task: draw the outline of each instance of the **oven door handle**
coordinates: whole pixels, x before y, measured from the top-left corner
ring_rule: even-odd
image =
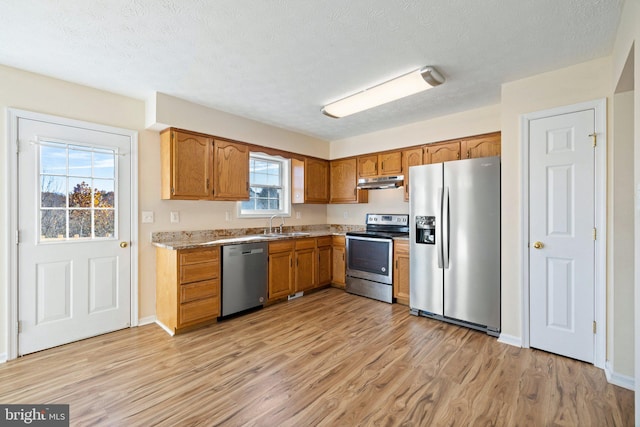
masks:
[[[442,239],[441,237],[442,246],[443,268],[447,269],[449,268],[450,236],[450,216],[449,193],[449,187],[445,187],[443,191],[442,198],[442,228],[441,226]]]

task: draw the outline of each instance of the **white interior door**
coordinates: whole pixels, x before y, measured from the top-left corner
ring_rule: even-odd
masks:
[[[594,269],[595,253],[594,230],[595,218],[594,195],[594,150],[591,135],[594,131],[594,109],[575,112],[530,121],[530,210],[529,251],[530,275],[530,346],[592,363],[594,362]]]
[[[131,136],[43,121],[18,118],[18,207],[19,211],[18,284],[18,310],[19,322],[18,353],[22,355],[85,338],[128,327],[131,320],[131,248],[131,196]]]

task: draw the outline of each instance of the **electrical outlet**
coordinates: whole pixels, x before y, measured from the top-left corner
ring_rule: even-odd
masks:
[[[180,223],[179,212],[176,211],[172,211],[170,214],[170,222],[173,223]]]
[[[301,212],[297,211],[295,215],[296,220],[297,219],[300,219],[301,217]]]
[[[152,211],[142,211],[142,223],[153,223],[154,221],[154,212]]]
[[[347,219],[348,217],[348,211],[344,211],[343,216],[344,219]]]

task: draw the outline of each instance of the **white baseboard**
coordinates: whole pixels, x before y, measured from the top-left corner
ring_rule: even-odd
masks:
[[[8,355],[5,353],[0,353],[0,363],[6,363],[8,360]]]
[[[635,392],[635,377],[620,374],[613,371],[610,361],[605,362],[605,369],[604,369],[607,380],[609,383]]]
[[[154,322],[158,325],[168,333],[169,335],[174,336],[174,332],[169,328],[158,320],[157,320]]]
[[[151,324],[156,322],[156,316],[154,315],[150,316],[148,316],[143,318],[139,318],[138,321],[138,326],[145,326],[143,325]]]
[[[522,341],[521,337],[512,336],[507,334],[501,333],[498,339],[498,342],[510,345],[517,347],[522,347]]]

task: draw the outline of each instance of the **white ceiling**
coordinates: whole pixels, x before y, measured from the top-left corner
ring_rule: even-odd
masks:
[[[623,0],[218,0],[0,0],[0,63],[144,100],[157,91],[210,107],[327,140],[335,140],[500,102],[500,84],[611,54]],[[437,88],[346,118],[332,120],[319,112],[324,104],[425,65],[435,65],[448,80]]]

